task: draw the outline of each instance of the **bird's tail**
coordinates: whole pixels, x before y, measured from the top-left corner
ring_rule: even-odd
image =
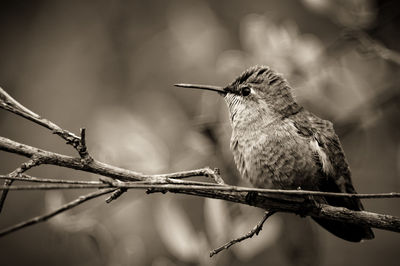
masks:
[[[316,222],[324,228],[336,236],[345,240],[353,242],[359,242],[364,239],[374,239],[374,234],[370,227],[365,225],[360,225],[348,223],[333,221],[328,219],[318,218],[313,218]],[[360,211],[364,209],[360,200],[356,198],[342,198],[324,197],[326,198],[321,198],[317,201],[321,203],[323,202],[334,206],[343,207],[356,211]]]
[[[321,226],[336,236],[345,240],[353,242],[359,242],[363,239],[373,239],[374,235],[370,227],[362,225],[358,225],[340,222],[319,218],[312,218]]]

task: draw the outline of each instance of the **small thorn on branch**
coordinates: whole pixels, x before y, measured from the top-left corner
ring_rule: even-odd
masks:
[[[80,156],[85,164],[88,164],[93,161],[93,159],[90,155],[87,148],[86,143],[86,130],[85,128],[81,128],[80,131],[80,139],[78,145],[74,148],[76,148]]]
[[[211,169],[207,167],[206,166],[204,175],[207,176],[212,177],[216,183],[221,185],[225,185],[225,183],[224,181],[220,175],[220,169],[218,168]]]
[[[107,202],[105,203],[110,203],[114,200],[118,199],[123,193],[127,192],[128,189],[126,188],[120,188],[116,190],[105,200]],[[110,185],[111,186],[115,186],[114,184],[115,182],[122,183],[124,183],[119,180],[115,180],[115,181],[107,177],[101,177],[100,180],[105,183]]]
[[[121,195],[127,191],[127,189],[125,188],[121,188],[117,190],[112,193],[111,196],[110,196],[106,199],[106,203],[110,203],[114,200],[118,199]]]
[[[222,251],[222,250],[227,249],[233,245],[242,241],[246,239],[251,238],[255,235],[258,235],[259,233],[262,229],[263,225],[267,219],[275,213],[275,211],[267,211],[257,225],[250,231],[246,234],[238,238],[232,240],[228,242],[222,246],[218,248],[211,251],[210,252],[210,257],[211,257],[217,254]]]
[[[86,148],[86,138],[85,140],[86,136],[86,130],[85,128],[81,128],[80,131],[81,141],[82,147],[83,145],[82,149],[85,148]]]

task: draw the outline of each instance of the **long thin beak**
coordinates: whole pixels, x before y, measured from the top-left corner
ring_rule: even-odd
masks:
[[[209,85],[190,84],[184,84],[180,83],[182,84],[175,84],[173,85],[177,87],[190,88],[195,89],[208,90],[213,91],[224,94],[224,95],[227,93],[222,87]]]

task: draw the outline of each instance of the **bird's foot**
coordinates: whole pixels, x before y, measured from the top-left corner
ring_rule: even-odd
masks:
[[[245,201],[250,205],[254,205],[254,204],[256,201],[258,194],[258,193],[254,191],[249,191],[251,192],[248,192],[245,198]]]

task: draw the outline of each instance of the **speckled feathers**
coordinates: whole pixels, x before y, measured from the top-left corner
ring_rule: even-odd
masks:
[[[231,147],[237,167],[243,178],[249,180],[254,186],[263,188],[295,189],[300,188],[310,190],[340,192],[355,193],[350,176],[350,171],[338,138],[334,131],[332,123],[322,119],[305,110],[295,102],[291,90],[286,80],[266,66],[256,66],[248,69],[224,89],[228,92],[224,97],[228,105],[232,128]],[[334,234],[344,239],[357,242],[363,239],[374,238],[370,227],[352,225],[317,219],[318,223]],[[363,210],[361,203],[359,199],[317,198],[315,202],[326,203],[346,207],[353,210]]]

